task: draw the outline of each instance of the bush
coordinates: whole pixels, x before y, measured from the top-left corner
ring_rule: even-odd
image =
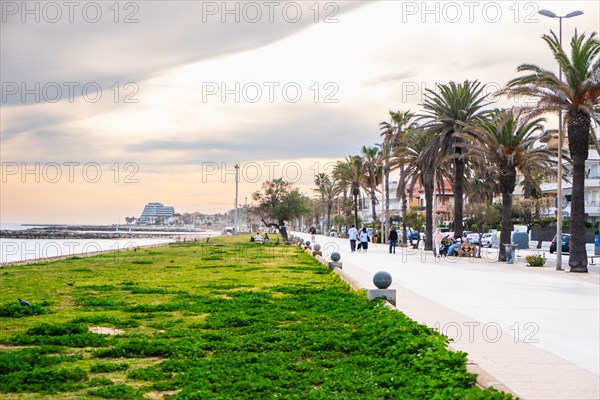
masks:
[[[525,260],[529,267],[530,266],[544,266],[546,260],[538,253],[535,254],[526,256]]]
[[[126,363],[119,363],[105,362],[101,362],[103,363],[99,363],[93,364],[90,368],[90,372],[98,373],[99,372],[107,372],[124,371],[128,369],[129,367],[130,366]]]

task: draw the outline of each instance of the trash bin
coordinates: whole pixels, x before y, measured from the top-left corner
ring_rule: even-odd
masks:
[[[596,231],[594,237],[594,255],[600,255],[600,232],[598,231]]]
[[[514,264],[514,260],[515,254],[516,245],[514,244],[504,244],[505,247],[506,261],[507,264]]]

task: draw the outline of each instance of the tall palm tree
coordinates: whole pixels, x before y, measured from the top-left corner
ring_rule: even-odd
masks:
[[[405,166],[407,175],[412,177],[410,183],[410,189],[411,193],[416,183],[420,183],[424,187],[426,208],[425,213],[425,250],[433,250],[432,234],[433,228],[433,197],[436,171],[438,170],[438,163],[441,158],[438,154],[428,151],[428,145],[434,137],[433,133],[420,129],[414,129],[411,133],[406,136],[404,142],[400,144],[396,151],[398,157]]]
[[[502,197],[502,225],[498,261],[506,261],[506,248],[502,244],[511,244],[512,216],[512,196],[517,182],[517,170],[529,179],[534,181],[534,172],[542,168],[550,168],[554,152],[548,148],[534,147],[535,142],[542,138],[545,134],[542,124],[544,118],[528,119],[513,110],[495,110],[490,114],[490,119],[484,118],[471,123],[470,133],[465,132],[454,134],[464,141],[464,145],[467,150],[466,155],[483,164],[487,164],[489,168],[497,170],[499,179],[499,187]]]
[[[570,43],[570,56],[564,51],[555,33],[551,31],[550,35],[541,36],[549,47],[561,70],[564,77],[562,82],[553,72],[532,64],[521,64],[517,70],[528,74],[510,81],[503,93],[513,95],[525,95],[537,98],[537,104],[529,110],[531,115],[538,115],[549,112],[564,112],[569,144],[569,150],[573,165],[571,205],[571,234],[569,264],[571,272],[587,272],[587,254],[585,248],[585,212],[584,197],[585,163],[588,157],[590,135],[595,139],[592,129],[593,120],[597,124],[600,120],[600,43],[596,37],[596,33],[592,33],[589,37],[575,33]]]
[[[331,214],[334,203],[336,197],[340,192],[340,186],[336,184],[335,178],[334,180],[328,175],[324,173],[319,173],[315,178],[316,191],[320,194],[324,203],[326,207],[327,217],[327,221],[331,226]]]
[[[361,185],[370,195],[372,216],[373,224],[376,224],[377,220],[377,214],[376,209],[377,201],[376,192],[381,182],[382,174],[382,169],[379,160],[379,151],[377,147],[370,147],[362,146],[361,153],[364,173]]]
[[[407,134],[417,127],[414,120],[415,114],[408,110],[406,111],[389,111],[390,118],[390,122],[384,122],[380,123],[381,135],[384,139],[384,143],[392,143],[392,151],[394,151],[405,142]],[[398,168],[399,172],[399,179],[396,194],[396,198],[401,200],[401,213],[404,218],[408,210],[407,203],[406,189],[408,178],[405,167],[400,158],[396,157],[390,160],[389,168],[392,169]],[[402,217],[403,222],[402,237],[402,243],[407,244],[406,225]],[[389,205],[389,191],[387,183],[386,186],[386,199]],[[386,175],[386,180],[390,178]]]
[[[360,194],[360,189],[364,179],[364,170],[362,160],[360,156],[357,155],[353,156],[349,156],[343,161],[338,161],[334,167],[333,172],[333,177],[339,184],[340,190],[350,194],[353,198],[355,226],[358,228],[358,197]]]
[[[378,157],[378,162],[382,171],[383,201],[383,208],[381,220],[381,243],[385,243],[386,234],[384,225],[389,218],[389,177],[391,172],[395,165],[395,158],[393,152],[393,145],[391,142],[384,140],[383,142],[375,145],[379,148]]]
[[[423,128],[433,135],[427,151],[434,155],[442,157],[451,156],[454,166],[453,194],[454,198],[454,234],[456,238],[462,236],[463,230],[463,200],[465,165],[464,151],[461,137],[454,135],[463,131],[468,123],[478,118],[484,118],[487,113],[483,108],[488,105],[484,91],[485,86],[479,82],[466,80],[462,83],[450,82],[446,84],[437,84],[437,91],[427,89],[425,100],[422,105],[424,110],[419,116],[419,121],[425,121]]]

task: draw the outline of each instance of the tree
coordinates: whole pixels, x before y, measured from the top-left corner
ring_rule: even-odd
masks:
[[[541,213],[543,210],[547,211],[551,206],[552,202],[552,198],[546,197],[541,197],[526,197],[515,202],[514,208],[519,210],[523,213],[525,222],[528,228],[528,233],[534,225],[540,226],[540,234],[536,248],[541,249],[543,233],[544,233],[547,227],[556,222],[556,217],[549,218]],[[531,181],[527,180],[525,181],[529,182]]]
[[[437,157],[444,157],[450,154],[453,158],[454,172],[453,192],[454,200],[454,237],[461,237],[463,232],[463,200],[465,165],[464,149],[461,143],[463,139],[453,134],[462,132],[468,123],[478,118],[484,118],[487,112],[482,109],[488,104],[484,92],[485,85],[481,85],[478,81],[472,82],[467,80],[462,83],[451,82],[447,84],[437,84],[437,91],[427,89],[425,100],[423,104],[424,110],[419,116],[419,120],[425,122],[423,128],[429,133],[434,135],[426,150]]]
[[[322,199],[325,204],[327,213],[327,221],[330,226],[332,225],[331,218],[331,214],[334,202],[341,189],[339,185],[337,185],[335,180],[328,175],[324,173],[319,173],[315,178],[316,191],[321,195]]]
[[[354,224],[358,229],[358,197],[360,194],[360,190],[364,177],[364,170],[361,157],[356,155],[347,157],[344,161],[338,161],[335,166],[333,172],[333,176],[339,183],[340,188],[343,192],[348,193],[353,197],[354,215]]]
[[[409,110],[407,111],[389,112],[391,122],[384,122],[380,123],[381,134],[384,138],[384,144],[389,142],[392,146],[392,152],[395,153],[405,142],[407,134],[417,127],[414,119],[415,115]],[[407,200],[406,189],[408,178],[407,170],[401,158],[396,157],[391,159],[388,165],[389,170],[398,167],[399,173],[399,179],[396,194],[396,198],[401,200],[401,212],[403,217],[407,211]],[[406,226],[403,221],[402,238],[402,243],[407,243],[406,230]],[[386,183],[386,206],[389,205],[389,185]],[[386,182],[389,178],[389,172],[385,175]],[[386,213],[389,214],[388,208],[386,208]]]
[[[533,179],[533,172],[543,168],[550,168],[552,153],[551,149],[541,147],[535,148],[534,144],[545,135],[542,124],[545,120],[541,118],[529,120],[513,110],[495,110],[490,115],[491,119],[483,118],[471,123],[469,133],[456,133],[463,141],[463,145],[468,148],[466,155],[498,171],[500,192],[502,196],[502,203],[503,211],[499,253],[498,261],[506,261],[506,256],[504,244],[511,244],[512,218],[512,196],[516,186],[517,170],[524,174],[528,179]]]
[[[385,224],[389,219],[389,176],[394,164],[393,163],[393,148],[392,143],[384,140],[384,142],[380,144],[375,144],[379,147],[378,158],[378,162],[381,168],[383,177],[383,200],[384,206],[381,221],[381,243],[386,243],[386,237]]]
[[[480,163],[473,163],[468,180],[465,184],[465,190],[469,203],[480,204],[493,201],[494,195],[500,193],[498,182],[498,175],[497,170],[489,168],[487,165]]]
[[[262,184],[261,190],[253,193],[252,198],[258,204],[253,207],[253,212],[260,217],[263,224],[267,227],[275,227],[279,230],[284,242],[288,241],[287,231],[285,226],[285,222],[297,218],[310,211],[309,199],[300,193],[298,188],[294,188],[291,183],[284,181],[281,177],[271,181],[267,181]]]
[[[497,206],[488,201],[481,203],[468,203],[466,208],[477,228],[477,232],[479,235],[479,240],[478,251],[476,256],[480,259],[481,255],[482,239],[483,233],[499,222],[501,218],[501,214]]]
[[[375,225],[377,221],[377,215],[376,208],[377,202],[376,191],[378,191],[378,187],[381,182],[382,174],[382,169],[378,158],[379,151],[377,147],[369,147],[363,146],[361,150],[363,169],[363,175],[360,182],[362,187],[369,193],[371,202],[371,207],[373,224]]]
[[[537,99],[537,103],[528,110],[531,115],[539,115],[551,112],[563,112],[567,131],[570,156],[573,164],[571,206],[571,236],[569,258],[570,272],[587,272],[587,255],[585,247],[585,208],[584,199],[585,161],[587,161],[590,138],[598,149],[597,139],[592,131],[592,125],[600,122],[600,48],[600,43],[593,32],[589,37],[575,33],[570,43],[570,56],[564,51],[555,33],[551,31],[550,35],[542,35],[543,39],[549,47],[564,77],[562,81],[553,72],[532,64],[522,64],[516,69],[527,74],[510,81],[501,93],[517,96],[521,95],[530,96]]]
[[[433,250],[432,236],[433,220],[433,197],[436,172],[438,168],[439,156],[431,151],[425,151],[433,138],[433,134],[423,130],[415,129],[405,139],[404,143],[396,149],[399,159],[405,164],[407,176],[412,176],[410,183],[410,189],[411,194],[417,181],[423,186],[425,193],[426,212],[425,213],[425,250]],[[437,178],[440,179],[440,173]]]

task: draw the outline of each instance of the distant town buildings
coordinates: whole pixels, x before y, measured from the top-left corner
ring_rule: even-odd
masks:
[[[142,225],[181,226],[200,228],[207,228],[221,230],[228,226],[232,226],[234,221],[234,210],[230,210],[226,213],[206,214],[198,212],[184,213],[176,213],[173,206],[166,206],[158,202],[152,202],[145,205],[142,213],[139,218],[129,217],[125,219],[127,224],[134,223]],[[250,231],[251,224],[258,225],[257,221],[251,221],[251,217],[247,211],[247,207],[243,207],[240,211],[241,224],[239,225],[246,231]]]

